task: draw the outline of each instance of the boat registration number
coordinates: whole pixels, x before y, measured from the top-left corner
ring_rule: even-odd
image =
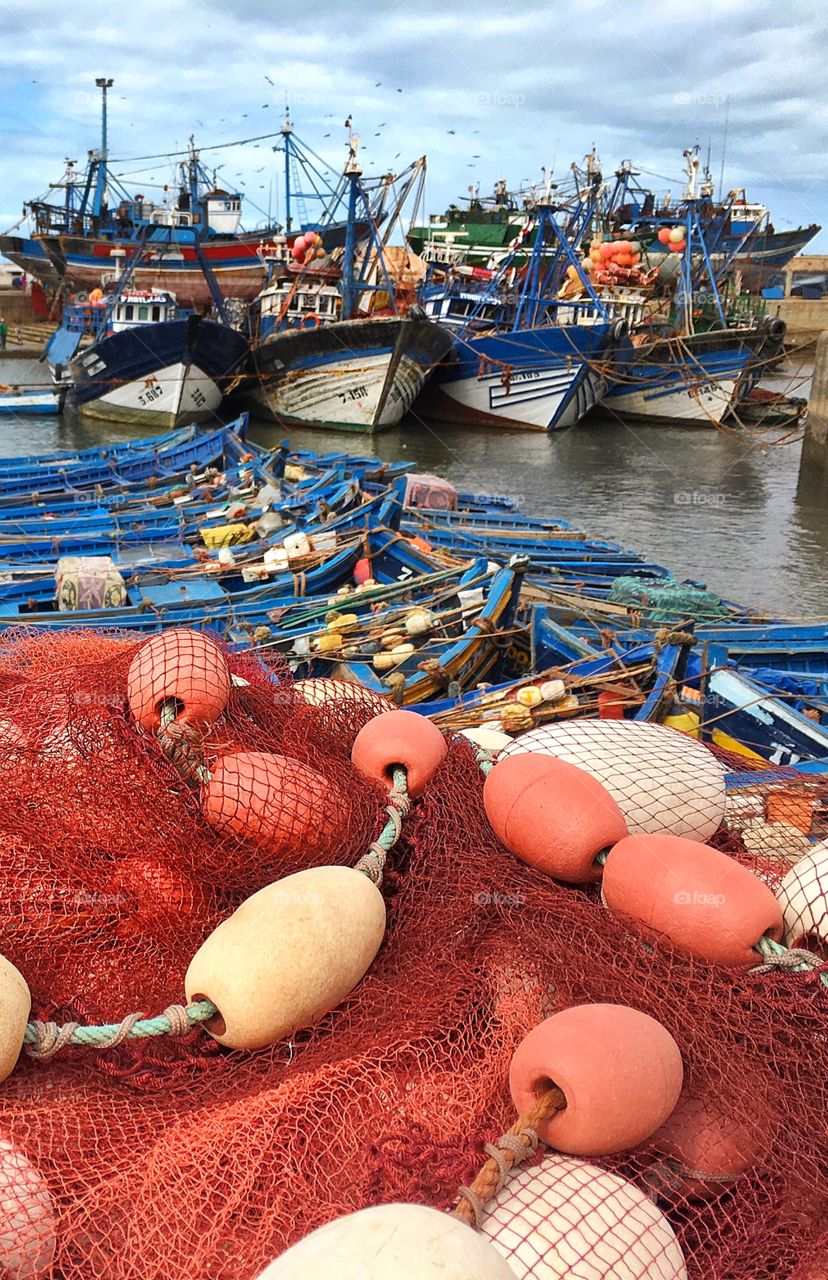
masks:
[[[366,398],[367,394],[367,386],[356,386],[337,393],[341,403],[345,404],[347,403]]]
[[[163,395],[163,388],[159,386],[150,386],[138,395],[138,402],[140,406],[145,406],[151,403]]]

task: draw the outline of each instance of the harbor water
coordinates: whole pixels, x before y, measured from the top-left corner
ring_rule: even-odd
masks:
[[[410,417],[401,427],[373,435],[293,428],[288,435],[294,447],[373,454],[385,460],[408,459],[421,471],[440,474],[465,491],[516,495],[527,513],[566,520],[592,537],[616,541],[673,570],[677,577],[702,582],[731,600],[799,617],[828,615],[828,510],[822,497],[798,492],[799,443],[766,448],[735,432],[694,427],[630,425],[600,410],[563,435],[454,427]],[[102,428],[59,417],[10,418],[0,418],[0,457],[103,443]],[[45,366],[29,359],[8,359],[2,363],[3,382],[45,382]],[[262,445],[276,444],[287,433],[271,423],[253,422],[252,437]],[[109,440],[142,433],[114,425]]]

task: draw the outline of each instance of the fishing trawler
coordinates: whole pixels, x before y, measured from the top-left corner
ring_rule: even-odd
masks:
[[[347,202],[347,234],[343,251],[327,255],[320,234],[311,232],[295,241],[289,257],[283,242],[271,258],[271,282],[258,299],[259,331],[253,354],[260,385],[255,398],[276,420],[354,430],[380,430],[397,424],[413,404],[435,367],[450,354],[453,336],[422,311],[412,284],[390,270],[388,241],[414,183],[421,185],[426,163],[423,157],[398,177],[393,211],[387,217],[383,202],[390,192],[389,179],[382,179],[378,207],[372,212],[371,192],[362,179],[362,171],[357,158],[358,138],[352,135],[339,198]],[[367,232],[358,244],[360,226]]]
[[[627,322],[617,307],[609,308],[587,278],[577,257],[577,247],[592,217],[591,202],[571,212],[567,232],[558,224],[549,183],[543,196],[537,200],[512,252],[495,272],[462,264],[431,275],[435,282],[424,292],[427,313],[454,332],[454,359],[441,368],[420,407],[429,415],[465,424],[510,426],[536,430],[557,430],[572,426],[602,399],[618,344],[627,331]],[[528,264],[520,269],[514,264],[528,255]]]
[[[112,80],[97,80],[102,93],[101,146],[89,153],[88,166],[80,174],[71,160],[61,181],[49,187],[64,194],[60,204],[45,198],[29,202],[24,209],[32,224],[32,235],[0,235],[0,252],[42,284],[90,292],[99,286],[116,250],[128,260],[138,257],[132,279],[138,289],[173,291],[180,306],[199,308],[211,305],[212,299],[204,277],[200,256],[207,261],[225,297],[253,301],[265,282],[259,247],[283,230],[277,223],[248,232],[241,229],[242,194],[217,186],[217,175],[207,171],[191,136],[185,158],[178,165],[179,179],[174,197],[159,204],[141,194],[131,194],[112,172],[108,161],[107,92]],[[291,170],[296,157],[292,123],[285,117],[278,149],[285,152],[285,233],[290,241],[301,232],[292,226]],[[329,244],[343,243],[343,226],[331,225],[326,231]]]
[[[784,321],[764,318],[749,300],[723,297],[721,285],[730,267],[728,259],[715,268],[708,247],[701,215],[695,204],[689,201],[682,220],[661,227],[655,219],[647,224],[669,257],[673,269],[665,278],[656,268],[646,274],[645,299],[639,319],[621,345],[605,403],[615,413],[656,422],[717,426],[732,412],[781,353],[785,329]],[[587,261],[596,287],[616,299],[630,288],[625,282],[631,269],[614,265],[627,256],[628,241],[593,241]]]
[[[249,350],[245,335],[231,325],[219,289],[202,262],[205,279],[213,294],[213,315],[184,311],[171,291],[159,289],[144,290],[133,283],[135,260],[125,267],[115,292],[107,296],[98,288],[89,301],[66,306],[62,324],[47,344],[46,355],[66,405],[84,418],[167,429],[208,420],[219,407],[229,386],[241,376]],[[83,334],[92,337],[91,345],[80,347]]]

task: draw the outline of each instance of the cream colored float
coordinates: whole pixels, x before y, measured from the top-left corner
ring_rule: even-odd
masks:
[[[481,1229],[507,1261],[515,1277],[536,1280],[563,1280],[564,1276],[585,1280],[602,1280],[610,1275],[618,1280],[687,1280],[683,1255],[669,1222],[643,1191],[622,1178],[583,1161],[550,1153],[536,1166],[516,1172],[487,1207]]]
[[[703,744],[664,726],[623,720],[578,719],[570,722],[544,725],[523,734],[503,751],[501,758],[528,751],[554,755],[589,772],[605,786],[621,808],[631,834],[666,833],[704,842],[718,830],[725,813],[725,769]]]
[[[404,1204],[389,1204],[365,1209],[334,1221],[314,1231],[269,1265],[260,1275],[259,1280],[345,1280],[515,1280],[515,1272],[488,1241],[465,1224],[439,1211],[423,1206]]]
[[[46,1181],[25,1155],[6,1139],[0,1139],[0,1270],[5,1280],[42,1280],[51,1275],[56,1247],[56,1226],[53,1200]]]
[[[509,735],[500,730],[483,726],[470,728],[459,731],[459,736],[463,737],[475,745],[493,754],[500,752],[503,748],[511,744],[513,740]]]
[[[800,859],[784,878],[776,891],[776,897],[783,913],[785,944],[791,947],[798,947],[817,944],[824,952],[828,945],[828,840],[812,847],[810,853]]]
[[[31,997],[27,983],[13,964],[0,954],[0,1081],[4,1080],[11,1074],[18,1060],[23,1044],[25,1032],[31,1010]]]
[[[312,1025],[338,1004],[357,986],[379,951],[385,928],[385,905],[380,891],[365,875],[348,867],[324,866],[292,874],[252,895],[206,939],[186,970],[185,989],[188,1001],[208,999],[219,1011],[204,1027],[219,1042],[231,1048],[250,1050],[274,1044],[298,1028]]]

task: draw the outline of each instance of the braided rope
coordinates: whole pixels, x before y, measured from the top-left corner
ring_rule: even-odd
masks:
[[[381,884],[387,856],[400,837],[402,829],[402,820],[410,812],[411,801],[408,795],[406,771],[398,765],[393,772],[392,787],[389,793],[389,803],[385,811],[388,816],[388,820],[376,840],[372,842],[367,852],[357,863],[355,869],[368,877],[378,888]]]
[[[820,970],[818,977],[823,984],[828,986],[828,970],[825,962],[812,952],[802,948],[787,948],[768,936],[763,936],[757,943],[754,949],[763,957],[764,963],[755,967],[751,972],[764,974],[776,971],[799,973]]]
[[[489,1158],[480,1170],[470,1187],[462,1187],[457,1191],[459,1202],[452,1211],[452,1215],[479,1230],[483,1221],[485,1206],[507,1183],[514,1168],[536,1153],[539,1142],[538,1128],[567,1107],[566,1096],[557,1086],[552,1086],[537,1098],[533,1104],[494,1145],[488,1143],[483,1147]]]
[[[212,776],[198,747],[203,739],[203,734],[194,726],[181,723],[177,720],[177,706],[175,698],[166,698],[160,707],[160,724],[156,734],[165,756],[185,779],[194,776],[202,783],[208,783]]]
[[[155,1017],[145,1019],[141,1013],[128,1014],[120,1023],[100,1026],[83,1026],[76,1023],[69,1023],[59,1026],[53,1022],[34,1021],[27,1024],[24,1038],[24,1044],[30,1057],[46,1061],[68,1045],[109,1050],[127,1040],[137,1040],[169,1035],[178,1037],[188,1034],[201,1023],[206,1021],[216,1013],[216,1008],[210,1001],[204,1000],[186,1006],[172,1005]]]

